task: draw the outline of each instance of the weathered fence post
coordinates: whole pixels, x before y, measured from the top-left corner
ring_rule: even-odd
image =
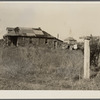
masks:
[[[90,77],[90,48],[89,41],[90,40],[86,39],[84,41],[84,77],[82,78],[87,79],[91,78]]]

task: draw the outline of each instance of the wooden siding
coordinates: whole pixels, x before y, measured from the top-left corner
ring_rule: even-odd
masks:
[[[36,47],[37,46],[41,47],[54,48],[61,48],[62,46],[62,41],[56,40],[58,39],[46,38],[41,38],[27,37],[17,37],[17,46],[32,46]],[[5,38],[6,44],[10,45],[9,46],[13,44],[14,45],[12,40],[10,39],[14,37],[7,37]]]

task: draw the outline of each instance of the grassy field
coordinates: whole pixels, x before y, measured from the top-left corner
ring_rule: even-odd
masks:
[[[100,89],[100,82],[99,84],[100,76],[99,72],[96,77],[92,77],[91,78],[90,80],[84,80],[82,79],[83,75],[83,53],[79,50],[71,50],[73,51],[67,50],[51,50],[42,48],[26,47],[4,47],[6,48],[0,47],[0,89],[3,90],[95,90]],[[91,76],[96,72],[93,72],[91,71]]]

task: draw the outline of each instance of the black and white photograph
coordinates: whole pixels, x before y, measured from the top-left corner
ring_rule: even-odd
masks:
[[[17,1],[7,2],[0,2],[0,90],[100,90],[100,2],[61,2],[38,2],[34,1],[28,2]]]

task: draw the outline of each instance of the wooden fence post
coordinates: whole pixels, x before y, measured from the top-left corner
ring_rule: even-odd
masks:
[[[89,40],[85,39],[84,42],[84,79],[89,79],[90,77],[90,49]]]

